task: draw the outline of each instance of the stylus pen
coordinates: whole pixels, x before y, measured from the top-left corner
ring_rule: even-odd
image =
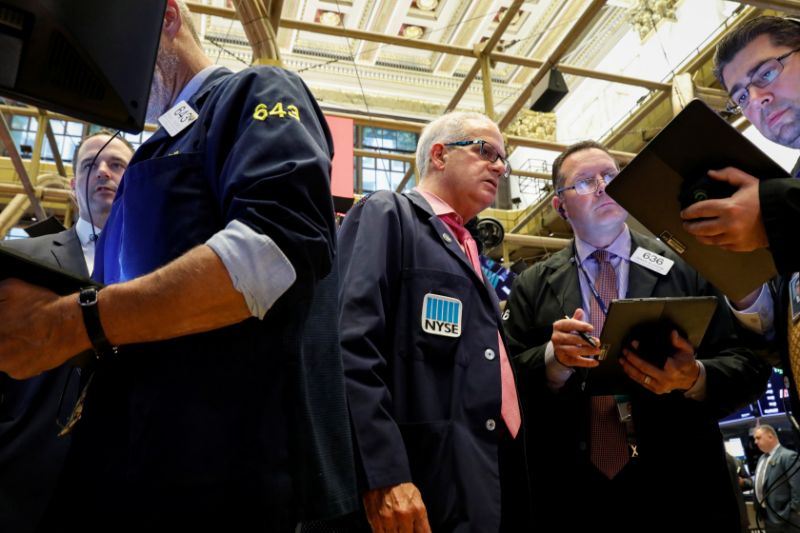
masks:
[[[576,333],[592,347],[597,347],[596,343],[595,342],[587,333],[582,331],[579,331]],[[570,319],[572,318],[566,315],[563,317],[568,320],[572,320]]]

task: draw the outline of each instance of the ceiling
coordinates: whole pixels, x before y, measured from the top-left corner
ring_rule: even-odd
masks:
[[[720,36],[743,21],[762,13],[800,13],[799,0],[732,2],[717,0],[205,0],[186,2],[195,16],[206,53],[217,62],[238,70],[254,63],[278,63],[302,76],[326,113],[352,117],[355,123],[417,132],[428,121],[451,109],[481,111],[493,117],[503,130],[514,171],[511,185],[498,193],[498,210],[489,210],[516,237],[492,254],[510,260],[535,258],[563,242],[545,237],[569,237],[569,229],[549,208],[548,161],[567,144],[590,137],[605,142],[623,164],[635,155],[690,97],[700,97],[721,111],[725,96],[714,81],[710,63],[713,49]],[[528,109],[554,66],[562,73],[569,91],[551,113],[534,113]],[[394,154],[394,158],[412,162],[410,157]],[[511,202],[518,195],[524,198],[521,204]]]
[[[709,0],[287,0],[209,0],[189,5],[198,16],[207,52],[219,62],[237,70],[255,61],[271,61],[279,54],[281,65],[300,74],[327,113],[350,115],[359,123],[413,130],[450,109],[477,111],[493,116],[504,132],[519,183],[498,195],[498,207],[512,208],[511,197],[527,190],[521,210],[491,211],[511,233],[568,238],[570,229],[549,209],[548,162],[563,146],[587,137],[604,141],[624,164],[646,144],[691,97],[700,97],[722,112],[726,98],[712,76],[711,57],[716,42],[727,30],[760,13],[800,13],[800,1],[732,2]],[[551,114],[527,111],[553,66],[563,74],[569,91]],[[260,56],[237,18],[260,12],[272,25],[274,45],[269,53]],[[535,238],[521,243],[518,237],[513,244],[493,252],[510,260],[535,258],[559,243]]]

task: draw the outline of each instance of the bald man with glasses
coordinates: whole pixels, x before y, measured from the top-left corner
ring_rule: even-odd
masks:
[[[708,172],[710,176],[730,182],[740,188],[731,198],[697,203],[683,211],[684,218],[712,217],[704,221],[686,221],[686,227],[702,242],[744,251],[768,246],[780,275],[738,302],[731,302],[736,317],[742,325],[743,333],[772,363],[783,368],[790,382],[790,395],[795,413],[800,406],[798,383],[800,379],[800,307],[795,300],[800,280],[800,248],[796,228],[800,219],[800,182],[796,164],[793,178],[762,180],[732,168]],[[800,20],[769,16],[752,19],[720,42],[715,57],[715,73],[732,98],[732,102],[766,138],[783,146],[800,149],[800,53]]]

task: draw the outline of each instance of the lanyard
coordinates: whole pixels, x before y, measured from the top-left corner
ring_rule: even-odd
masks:
[[[602,313],[607,317],[607,308],[584,267],[583,268],[582,262],[578,254],[577,249],[573,243],[574,248],[574,253],[579,271],[583,273],[585,277],[588,286],[592,295],[596,301]]]

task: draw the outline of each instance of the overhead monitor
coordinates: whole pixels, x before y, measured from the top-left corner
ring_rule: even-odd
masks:
[[[783,371],[775,367],[768,381],[767,386],[763,394],[754,402],[723,418],[719,421],[721,425],[726,425],[738,422],[752,421],[754,425],[756,418],[778,415],[783,416],[789,407],[789,393],[785,383]]]
[[[166,0],[0,0],[0,95],[97,124],[130,132],[137,132],[143,129],[149,93],[158,46]]]

